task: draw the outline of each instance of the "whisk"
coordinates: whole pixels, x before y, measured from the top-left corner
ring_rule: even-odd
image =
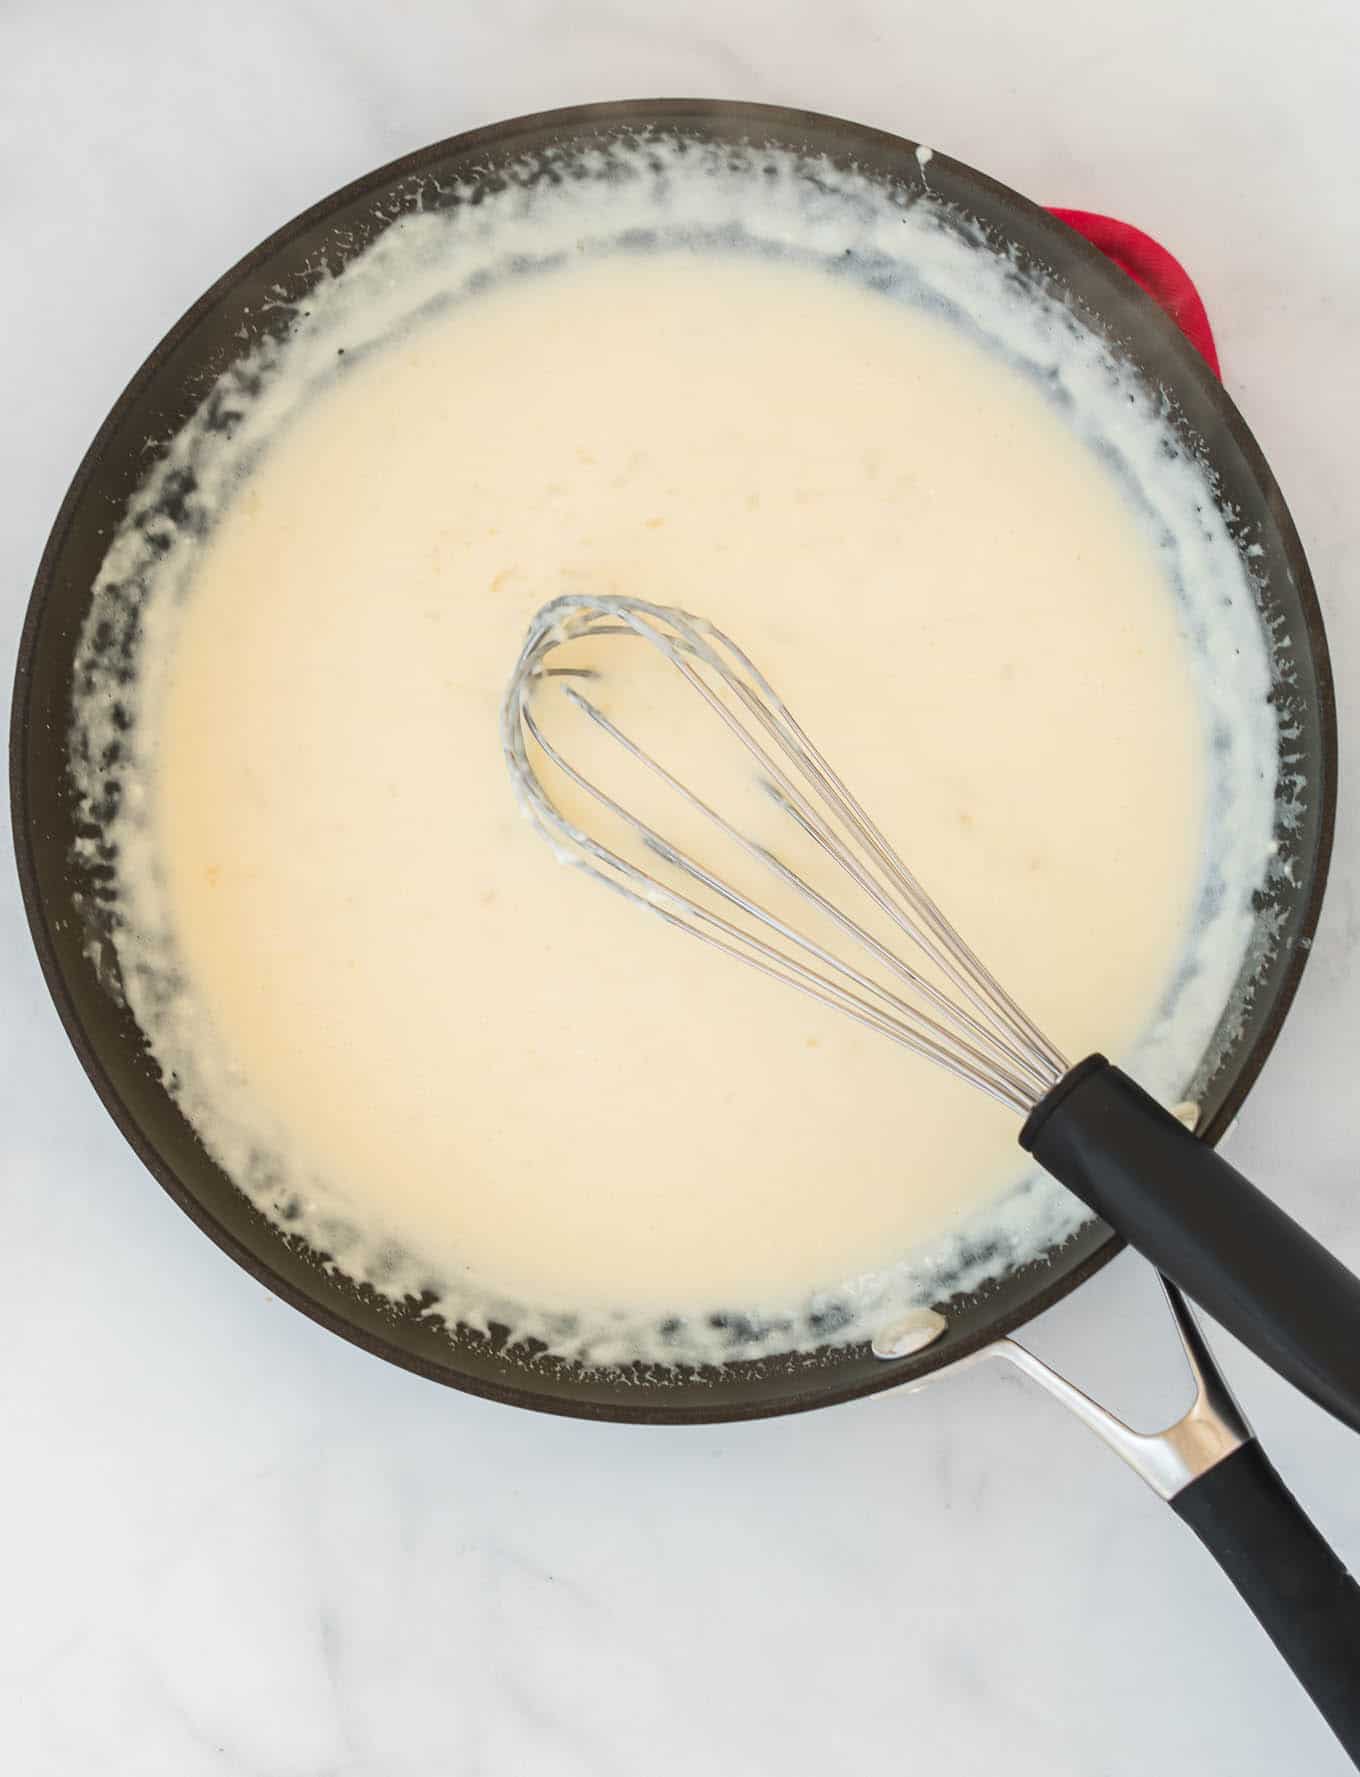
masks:
[[[745,652],[710,622],[682,610],[614,596],[568,595],[543,606],[529,628],[502,707],[502,742],[521,803],[558,855],[683,932],[836,1010],[945,1069],[1024,1117],[1019,1142],[1036,1160],[1281,1374],[1353,1428],[1360,1429],[1360,1281],[1285,1213],[1100,1053],[1071,1065],[976,955]],[[587,642],[618,650],[618,672],[628,672],[627,648],[640,642],[671,666],[695,695],[694,719],[720,724],[731,743],[731,768],[775,810],[796,851],[818,859],[845,891],[833,897],[803,869],[698,792],[683,767],[686,728],[647,739],[626,731],[596,701],[598,646],[583,665],[570,645]],[[665,791],[658,801],[685,812],[686,825],[717,835],[725,855],[749,859],[805,917],[787,917],[753,894],[744,877],[644,820],[570,756],[538,707],[549,682],[586,728]],[[594,816],[589,826],[563,809],[564,795]]]

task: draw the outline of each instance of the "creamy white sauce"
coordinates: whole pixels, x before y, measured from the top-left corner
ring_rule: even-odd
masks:
[[[118,955],[130,1003],[205,1143],[253,1200],[394,1297],[426,1289],[450,1319],[497,1320],[591,1361],[728,1356],[851,1340],[1049,1248],[1083,1213],[1056,1185],[1024,1175],[1012,1118],[911,1057],[685,941],[555,864],[516,812],[499,754],[495,711],[528,616],[556,592],[585,588],[698,607],[746,645],[976,947],[1069,1055],[1104,1046],[1170,1103],[1188,1094],[1240,969],[1270,837],[1276,747],[1265,643],[1244,569],[1197,465],[1103,346],[933,205],[771,155],[774,173],[652,144],[650,174],[624,150],[590,179],[400,223],[315,299],[287,345],[261,352],[232,438],[190,426],[147,490],[153,520],[114,543],[99,596],[143,578],[136,690],[100,681],[93,615],[83,736],[120,736]],[[207,538],[155,510],[166,476],[191,464]]]

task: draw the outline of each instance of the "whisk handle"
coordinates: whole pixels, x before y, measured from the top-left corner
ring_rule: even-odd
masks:
[[[1020,1143],[1050,1172],[1260,1358],[1352,1429],[1360,1430],[1360,1281],[1310,1234],[1103,1056],[1093,1055],[1073,1068],[1038,1104],[1022,1128]]]

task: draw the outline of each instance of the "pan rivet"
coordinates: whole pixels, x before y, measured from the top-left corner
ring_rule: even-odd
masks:
[[[875,1335],[870,1345],[875,1356],[884,1359],[897,1359],[913,1354],[934,1342],[948,1327],[947,1319],[935,1310],[924,1308],[914,1310]]]

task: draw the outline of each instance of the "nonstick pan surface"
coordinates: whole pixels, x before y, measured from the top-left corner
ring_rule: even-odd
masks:
[[[86,455],[57,518],[37,577],[19,652],[12,725],[11,782],[18,863],[28,916],[47,981],[72,1043],[112,1116],[155,1177],[198,1225],[268,1288],[325,1326],[380,1356],[439,1382],[518,1405],[587,1417],[644,1422],[718,1421],[806,1410],[907,1382],[970,1354],[1044,1310],[1110,1260],[1120,1243],[1106,1227],[1092,1224],[1061,1249],[979,1293],[949,1300],[947,1333],[917,1356],[885,1364],[863,1347],[762,1359],[684,1374],[639,1366],[594,1371],[510,1347],[503,1328],[488,1336],[432,1321],[419,1301],[400,1308],[328,1268],[324,1259],[259,1213],[211,1160],[161,1082],[132,1016],[106,988],[111,954],[82,911],[108,897],[108,883],[76,860],[77,806],[66,766],[75,650],[107,541],[148,467],[147,439],[168,440],[198,407],[224,369],[266,331],[283,331],[320,275],[339,270],[396,218],[420,208],[474,200],[512,161],[658,128],[717,143],[774,144],[919,187],[923,173],[912,142],[826,116],[753,105],[677,99],[589,106],[513,120],[446,141],[371,173],[289,223],[228,272],[159,344],[119,400]],[[1259,551],[1252,563],[1268,633],[1289,645],[1290,678],[1275,694],[1288,702],[1291,770],[1308,786],[1293,824],[1276,834],[1288,865],[1258,899],[1262,944],[1252,946],[1250,997],[1240,996],[1214,1073],[1200,1084],[1201,1134],[1214,1141],[1232,1119],[1270,1051],[1295,990],[1319,912],[1330,848],[1335,797],[1335,722],[1326,640],[1308,568],[1287,509],[1261,452],[1215,377],[1156,304],[1091,246],[1040,208],[979,173],[937,154],[928,160],[930,190],[968,215],[1023,268],[1054,288],[1172,403],[1176,424],[1214,470],[1222,503]]]

